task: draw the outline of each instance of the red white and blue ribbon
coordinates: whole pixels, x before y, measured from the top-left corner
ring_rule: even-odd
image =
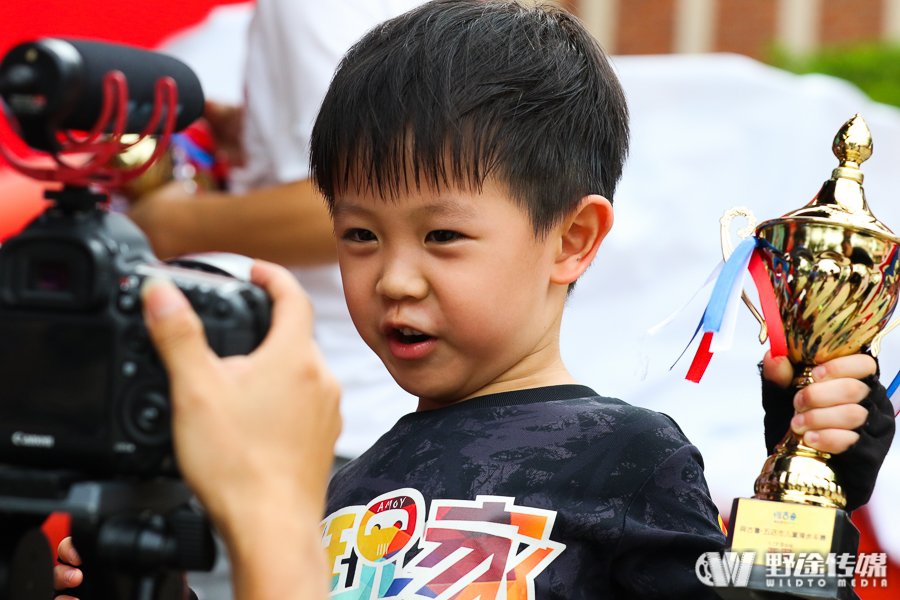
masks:
[[[654,336],[674,321],[678,316],[692,304],[695,299],[705,287],[717,279],[724,265],[724,261],[720,261],[710,274],[705,282],[694,294],[687,302],[662,322],[647,331],[647,335]]]
[[[699,382],[706,371],[713,353],[730,349],[732,345],[739,307],[748,271],[756,287],[768,331],[771,353],[773,357],[787,355],[787,350],[783,327],[774,292],[763,262],[757,250],[757,238],[748,236],[734,251],[721,269],[700,324],[695,335],[702,330],[703,334],[700,345],[686,376],[688,381]]]
[[[690,347],[699,332],[703,331],[701,342],[686,376],[687,380],[697,383],[701,380],[711,360],[713,353],[731,349],[737,314],[748,271],[756,288],[768,332],[768,338],[772,357],[787,356],[787,347],[783,324],[774,291],[766,267],[758,249],[759,240],[754,237],[748,237],[734,251],[727,261],[718,265],[704,285],[701,290],[715,278],[715,286],[700,323],[687,347]],[[685,309],[687,305],[650,330],[648,334],[653,335],[673,321]],[[887,395],[891,399],[900,386],[900,372],[887,388]],[[895,410],[900,416],[900,409],[895,404]],[[680,355],[675,364],[681,360]]]

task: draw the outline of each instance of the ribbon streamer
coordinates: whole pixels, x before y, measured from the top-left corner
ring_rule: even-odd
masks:
[[[717,279],[724,265],[724,261],[720,261],[710,274],[705,282],[691,297],[685,304],[664,320],[647,331],[646,334],[650,336],[654,336],[674,321],[694,300],[700,293],[708,285]]]
[[[785,356],[787,352],[786,340],[776,298],[765,265],[756,248],[757,241],[756,237],[748,237],[736,248],[722,269],[699,327],[704,333],[699,347],[686,376],[687,380],[699,383],[708,367],[714,352],[730,349],[732,343],[739,305],[744,286],[745,276],[749,272],[758,294],[767,325],[772,356]]]
[[[898,372],[887,389],[886,393],[889,399],[893,399],[892,398],[894,394],[900,386],[900,372]],[[895,403],[895,418],[900,414],[900,408]]]
[[[751,236],[744,240],[734,251],[726,262],[715,285],[714,289],[703,318],[704,322],[704,332],[719,332],[725,315],[726,306],[733,287],[737,282],[738,276],[743,274],[746,269],[746,264],[756,244],[756,238]]]
[[[702,330],[703,334],[700,344],[685,378],[698,384],[705,373],[714,352],[729,349],[732,343],[738,306],[744,286],[745,273],[749,272],[757,292],[766,324],[772,357],[787,356],[787,344],[782,320],[775,293],[764,262],[756,245],[758,240],[754,237],[749,237],[740,244],[725,263],[717,266],[710,278],[718,275],[712,295],[698,327],[688,344],[690,346],[698,333]],[[887,388],[887,395],[891,399],[900,387],[900,373],[898,373]],[[685,308],[683,307],[647,333],[652,335],[670,323]],[[684,352],[674,363],[680,362]],[[895,416],[900,415],[899,407]],[[709,283],[709,278],[701,289]]]
[[[710,349],[713,333],[704,333],[701,343],[685,378],[695,383],[699,383],[711,360],[712,356]]]
[[[710,352],[724,351],[730,349],[732,345],[734,331],[736,327],[738,313],[741,303],[741,296],[743,292],[749,262],[753,252],[753,246],[750,246],[750,252],[741,261],[738,265],[738,270],[734,280],[728,292],[724,312],[718,330],[712,330],[712,324],[704,331],[713,331],[713,336],[710,348]]]
[[[751,258],[749,265],[749,271],[756,287],[768,333],[771,357],[787,356],[787,347],[783,324],[774,291],[767,271],[757,248]]]

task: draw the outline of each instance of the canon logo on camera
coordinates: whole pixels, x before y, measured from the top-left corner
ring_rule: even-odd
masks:
[[[55,443],[55,438],[51,435],[30,434],[19,431],[12,433],[11,440],[14,445],[19,446],[46,448],[52,448]]]

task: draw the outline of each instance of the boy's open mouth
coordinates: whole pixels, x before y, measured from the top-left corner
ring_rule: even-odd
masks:
[[[431,338],[431,336],[422,333],[414,329],[407,327],[402,328],[394,328],[392,331],[392,336],[402,344],[409,345],[423,342]]]

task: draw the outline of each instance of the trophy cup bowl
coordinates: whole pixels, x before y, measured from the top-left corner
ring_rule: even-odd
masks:
[[[843,224],[820,221],[821,217],[788,217],[764,223],[757,229],[758,247],[771,280],[784,327],[789,359],[795,367],[794,386],[803,387],[812,383],[811,368],[832,359],[859,352],[870,344],[885,327],[898,301],[898,240]],[[830,456],[802,444],[791,431],[767,461],[755,486],[756,498],[842,508],[846,505],[846,498],[826,463]],[[839,183],[833,180],[825,184],[827,188]]]
[[[872,137],[863,119],[857,114],[838,131],[832,148],[840,163],[810,204],[776,219],[764,222],[755,229],[758,251],[770,278],[784,328],[788,358],[795,368],[794,386],[802,388],[812,383],[812,368],[831,359],[868,350],[877,356],[881,338],[898,323],[887,324],[898,301],[898,270],[900,239],[872,215],[865,198],[859,165],[872,154]],[[803,444],[790,430],[768,458],[754,486],[755,499],[735,499],[728,542],[732,551],[833,553],[856,552],[858,534],[844,509],[848,501],[828,462],[830,455]],[[765,561],[757,555],[749,589],[725,588],[716,590],[724,598],[760,598],[787,595],[805,597],[856,598],[852,588],[833,578],[827,589],[808,596],[800,590],[771,589],[760,575]],[[748,228],[737,233],[748,236],[756,222],[745,208],[728,210],[722,220],[723,252],[730,255],[729,224],[739,214],[751,220]],[[765,323],[745,295],[744,299],[763,326],[759,340],[766,340]],[[784,514],[791,514],[790,523],[784,523]]]

